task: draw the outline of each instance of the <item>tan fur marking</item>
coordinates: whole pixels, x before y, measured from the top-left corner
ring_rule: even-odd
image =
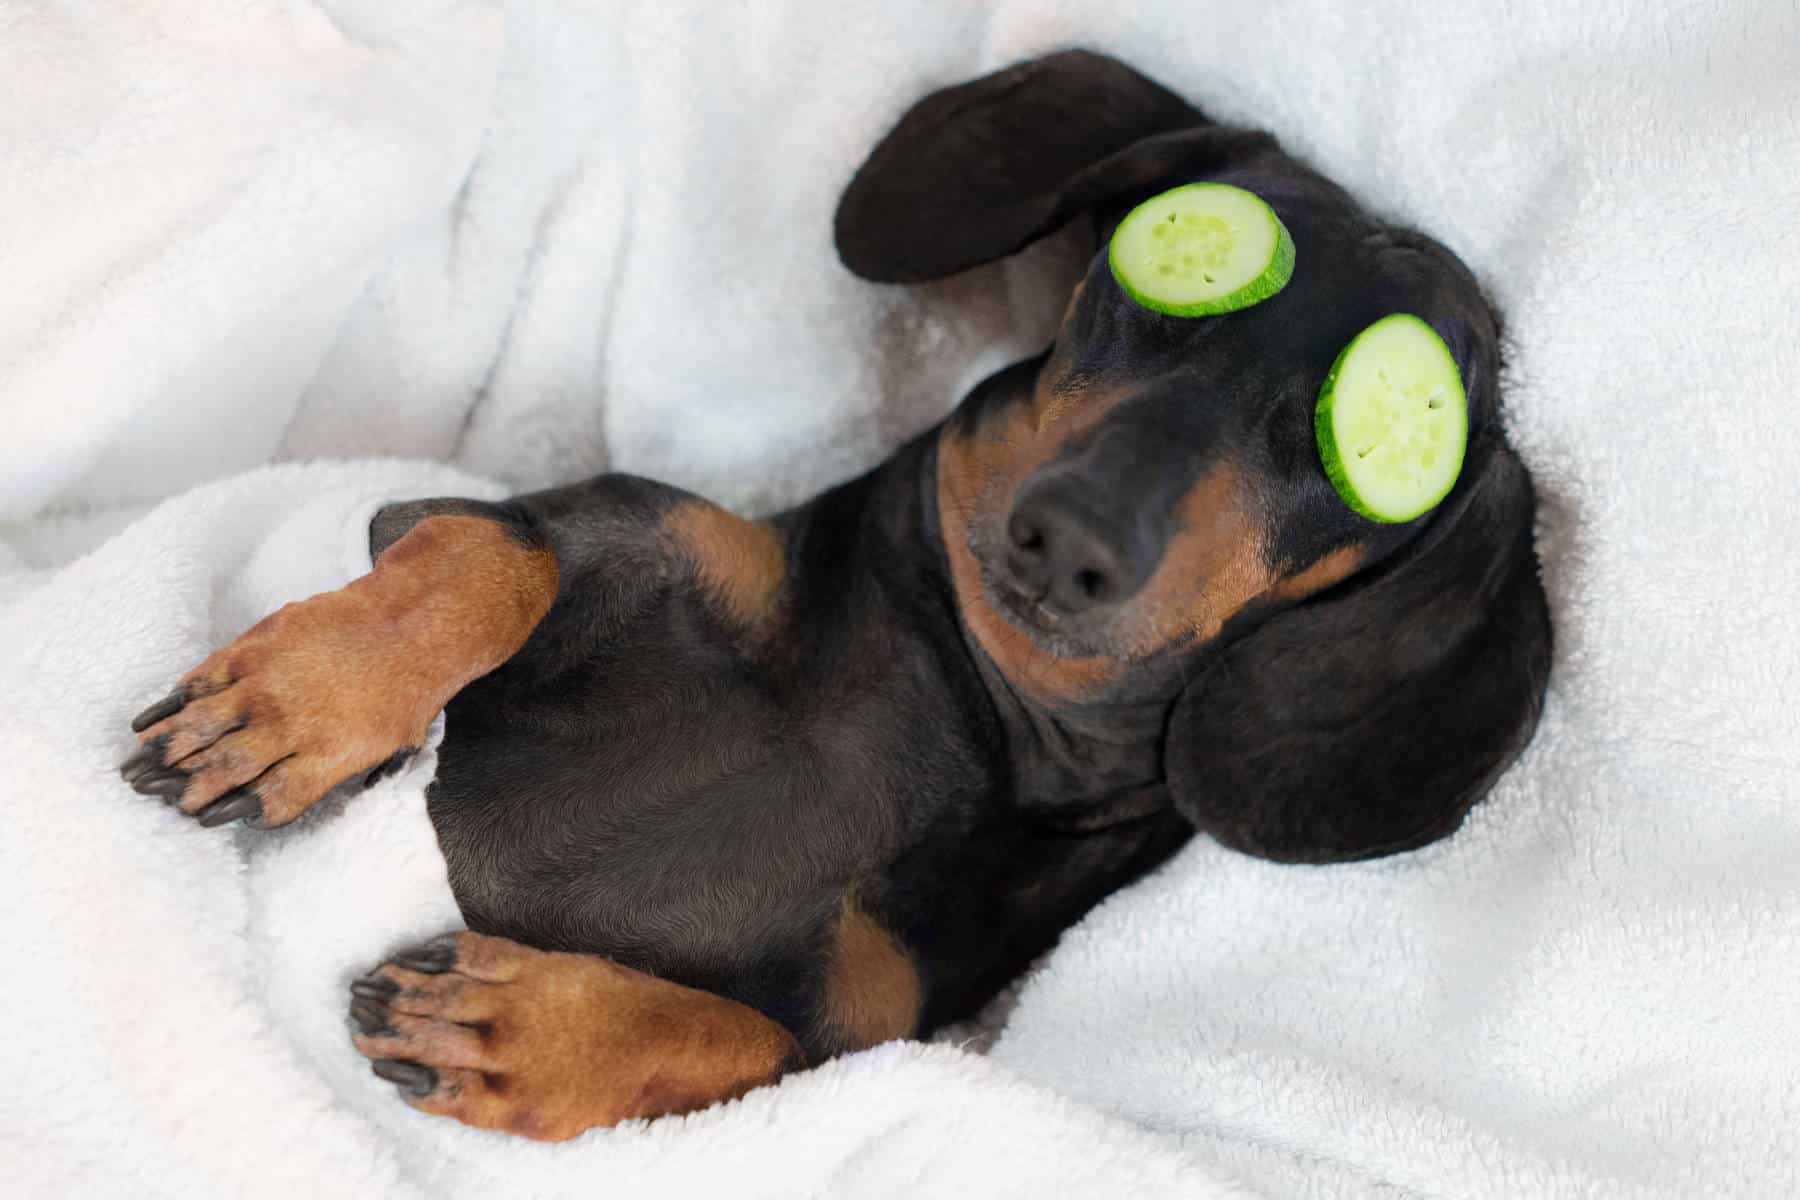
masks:
[[[399,1058],[434,1069],[436,1089],[407,1103],[469,1124],[548,1141],[566,1140],[594,1127],[704,1108],[773,1081],[802,1062],[800,1046],[786,1030],[747,1006],[590,956],[538,951],[507,940],[463,932],[457,935],[458,961],[447,973],[429,977],[389,965],[378,971],[402,987],[390,1007],[389,1030],[353,1036],[357,1049],[370,1058]]]
[[[922,1005],[922,991],[916,968],[895,937],[868,915],[853,896],[846,898],[834,932],[826,994],[826,1018],[847,1051],[911,1036],[915,1032]]]
[[[981,583],[979,566],[969,544],[970,530],[980,521],[996,532],[1023,481],[1057,454],[1070,438],[1101,420],[1122,396],[1091,394],[1078,388],[1053,389],[1040,385],[1033,401],[964,436],[947,429],[939,437],[937,486],[941,533],[950,563],[953,587],[964,622],[984,651],[1013,685],[1027,694],[1051,702],[1070,702],[1093,696],[1122,673],[1122,662],[1108,657],[1062,657],[1042,648],[989,602]]]
[[[1280,582],[1274,589],[1274,594],[1284,599],[1299,600],[1328,589],[1346,578],[1360,566],[1366,557],[1366,548],[1361,546],[1346,546],[1328,553],[1298,573]]]
[[[955,481],[944,476],[940,457],[939,491],[944,539],[953,583],[963,621],[989,658],[1014,687],[1038,699],[1056,702],[1076,701],[1093,694],[1118,675],[1122,665],[1104,657],[1062,657],[1042,647],[991,604],[981,583],[979,566],[967,540],[966,526],[957,514],[962,503],[957,497]]]
[[[744,632],[765,634],[776,617],[786,572],[786,549],[780,533],[769,522],[747,520],[705,500],[684,501],[669,512],[663,523],[697,573],[701,583],[724,610],[725,615]]]
[[[1264,557],[1259,525],[1243,503],[1247,494],[1240,473],[1226,462],[1210,470],[1179,503],[1177,525],[1158,566],[1130,607],[1141,614],[1133,623],[1131,654],[1138,655],[1185,644],[1201,644],[1217,635],[1225,622],[1277,582]]]
[[[179,807],[194,813],[234,788],[254,781],[266,821],[289,822],[343,780],[370,769],[401,749],[421,745],[430,722],[456,692],[505,661],[520,648],[555,600],[559,570],[552,550],[525,546],[494,521],[468,516],[433,516],[420,522],[379,556],[371,573],[338,590],[286,606],[260,621],[183,677],[182,686],[200,699],[140,733],[140,742],[168,738],[163,760],[190,772]]]

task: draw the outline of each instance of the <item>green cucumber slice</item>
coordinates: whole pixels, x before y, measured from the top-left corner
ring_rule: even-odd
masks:
[[[1121,288],[1136,302],[1155,311],[1178,316],[1215,315],[1249,307],[1279,293],[1293,275],[1296,253],[1292,236],[1269,205],[1253,193],[1228,184],[1204,183],[1181,186],[1148,199],[1132,210],[1117,227],[1109,245],[1109,264]]]
[[[1456,362],[1442,338],[1420,318],[1405,313],[1387,316],[1365,329],[1340,353],[1321,389],[1315,412],[1316,441],[1324,469],[1344,501],[1359,514],[1379,522],[1398,523],[1412,520],[1433,508],[1449,493],[1461,470],[1468,433],[1467,400]]]

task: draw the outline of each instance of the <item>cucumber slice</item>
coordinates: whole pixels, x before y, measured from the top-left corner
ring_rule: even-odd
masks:
[[[1455,484],[1464,458],[1468,428],[1466,395],[1454,357],[1439,335],[1421,319],[1409,314],[1393,314],[1370,325],[1340,353],[1321,389],[1315,412],[1315,432],[1321,462],[1340,495],[1354,511],[1377,522],[1398,523],[1414,519],[1437,505]]]
[[[1205,183],[1182,186],[1159,194],[1135,207],[1116,228],[1109,246],[1109,262],[1116,281],[1134,301],[1155,311],[1178,316],[1214,315],[1246,308],[1279,293],[1293,275],[1296,254],[1292,236],[1269,205],[1251,192],[1227,184]]]

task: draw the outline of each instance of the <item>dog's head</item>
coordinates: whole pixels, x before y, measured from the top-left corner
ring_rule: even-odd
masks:
[[[1468,270],[1435,241],[1385,226],[1263,134],[1215,125],[1176,95],[1104,56],[1075,51],[1032,61],[926,98],[879,144],[846,191],[837,213],[836,238],[845,265],[867,278],[904,283],[943,275],[1000,257],[1078,217],[1092,219],[1100,244],[1047,355],[1004,371],[974,391],[938,439],[938,497],[943,539],[966,624],[1013,688],[1040,704],[1070,711],[1173,697],[1162,759],[1173,798],[1199,827],[1235,847],[1274,858],[1313,861],[1369,856],[1419,845],[1449,832],[1531,735],[1548,673],[1550,628],[1531,543],[1534,495],[1498,421],[1498,324]],[[1336,357],[1362,328],[1395,311],[1417,314],[1442,336],[1457,361],[1470,403],[1469,447],[1458,484],[1437,508],[1408,524],[1383,525],[1358,516],[1340,499],[1321,466],[1313,432],[1315,400]],[[1185,319],[1151,312],[1128,298],[1112,277],[1104,247],[1115,223],[1140,200],[1195,180],[1236,183],[1265,199],[1292,232],[1298,259],[1291,282],[1276,297],[1229,315]]]

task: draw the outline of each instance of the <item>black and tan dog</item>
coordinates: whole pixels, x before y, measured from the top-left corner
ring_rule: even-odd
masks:
[[[374,571],[345,588],[283,608],[210,657],[132,724],[143,743],[125,777],[208,824],[290,822],[339,783],[398,760],[448,714],[429,809],[469,931],[400,953],[351,987],[356,1047],[420,1109],[542,1138],[711,1103],[832,1054],[927,1030],[979,1005],[1099,899],[1165,859],[1196,829],[1253,855],[1313,863],[1398,852],[1448,834],[1531,736],[1548,673],[1550,632],[1532,547],[1533,491],[1500,426],[1496,320],[1465,267],[1429,238],[1385,226],[1263,134],[1213,125],[1181,99],[1112,60],[1067,52],[929,96],[878,146],[842,197],[835,232],[846,265],[876,281],[925,280],[1003,256],[1072,220],[1090,220],[1101,239],[1135,201],[1183,181],[1228,180],[1267,199],[1293,233],[1299,266],[1285,291],[1248,311],[1195,320],[1157,315],[1126,299],[1097,254],[1049,350],[979,384],[948,420],[872,472],[770,521],[748,521],[677,489],[618,474],[501,503],[437,499],[389,506],[373,520]],[[1401,310],[1422,316],[1453,349],[1470,397],[1471,437],[1461,481],[1435,512],[1403,526],[1370,523],[1339,501],[1314,449],[1313,404],[1336,354],[1366,325]]]

